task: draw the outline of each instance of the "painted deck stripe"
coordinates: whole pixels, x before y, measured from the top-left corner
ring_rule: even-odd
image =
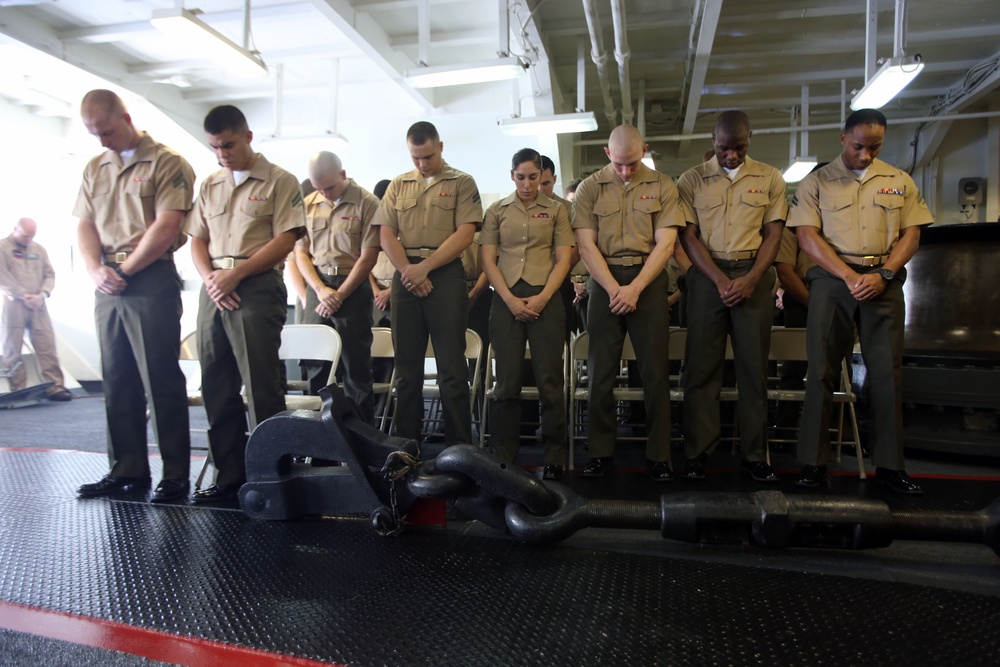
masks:
[[[112,621],[48,610],[0,601],[0,627],[9,630],[63,641],[104,650],[117,651],[158,661],[173,663],[190,667],[201,667],[208,665],[250,667],[344,667],[338,664],[296,657],[206,639],[171,634],[156,630],[138,627]]]

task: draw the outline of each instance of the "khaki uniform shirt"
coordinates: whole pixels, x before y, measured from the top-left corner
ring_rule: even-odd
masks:
[[[511,287],[520,279],[533,286],[544,285],[554,266],[554,248],[566,246],[571,247],[576,245],[565,206],[539,192],[535,200],[526,206],[520,200],[516,192],[503,199],[493,203],[486,212],[480,239],[481,244],[498,246],[498,267],[507,286]]]
[[[480,232],[476,232],[472,243],[464,249],[460,257],[462,263],[464,276],[470,288],[479,278],[482,273],[482,268],[480,252]]]
[[[339,268],[350,269],[360,256],[363,248],[380,247],[378,228],[371,225],[379,206],[379,200],[370,193],[351,181],[336,204],[326,199],[320,191],[315,191],[304,198],[307,221],[307,231],[313,263],[321,270]]]
[[[235,186],[232,173],[229,169],[222,169],[209,176],[202,184],[198,198],[187,222],[187,233],[208,242],[209,255],[213,258],[229,257],[248,258],[281,233],[292,230],[304,233],[305,221],[303,199],[297,178],[267,161],[263,155],[258,154],[249,176],[239,187]],[[283,262],[274,267],[280,270]]]
[[[775,263],[782,263],[794,265],[794,270],[805,282],[807,270],[816,264],[805,252],[800,250],[797,240],[797,236],[794,230],[785,228],[783,233]]]
[[[838,158],[826,166],[806,176],[796,190],[797,205],[792,209],[787,227],[810,226],[819,228],[823,237],[837,253],[860,256],[889,254],[899,237],[901,229],[933,223],[933,217],[911,177],[905,172],[877,159],[873,161],[862,181]]]
[[[73,211],[73,216],[95,222],[104,254],[134,250],[159,210],[189,211],[192,207],[194,172],[186,160],[171,149],[154,140],[144,131],[134,155],[123,163],[119,154],[109,150],[91,160],[84,171],[82,184]],[[187,239],[182,233],[168,250],[177,250]]]
[[[576,192],[572,225],[574,229],[591,229],[597,231],[597,247],[603,256],[650,254],[655,245],[654,232],[666,227],[685,227],[685,222],[679,204],[677,188],[668,176],[641,165],[627,187],[610,164],[582,182]]]
[[[762,228],[766,223],[785,220],[787,216],[785,183],[779,171],[773,167],[747,157],[732,181],[719,163],[716,156],[709,161],[693,167],[682,174],[677,184],[682,202],[686,222],[699,226],[701,241],[710,252],[753,251],[759,249],[763,239]]]
[[[388,187],[373,224],[388,227],[396,231],[402,246],[407,249],[424,248],[437,248],[463,224],[475,224],[478,229],[482,221],[482,206],[477,186],[472,177],[445,164],[429,185],[417,169],[395,178]]]
[[[372,270],[372,274],[379,285],[383,290],[391,284],[393,276],[396,270],[387,256],[384,252],[380,251],[375,265]]]
[[[0,240],[0,291],[7,298],[12,300],[24,295],[44,294],[49,295],[54,287],[55,273],[44,248],[34,241],[25,246],[18,244],[11,237]]]

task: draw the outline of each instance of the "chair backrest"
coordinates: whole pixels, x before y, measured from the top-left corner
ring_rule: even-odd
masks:
[[[373,359],[380,358],[394,358],[394,349],[392,341],[392,333],[390,328],[386,327],[372,327],[373,340],[371,350],[371,356]]]
[[[771,333],[769,351],[769,360],[774,361],[807,361],[806,328],[773,327]]]
[[[480,335],[471,329],[466,329],[465,338],[465,348],[464,355],[467,360],[478,359],[482,349],[482,341]],[[425,358],[435,358],[432,342],[429,337],[425,354]]]
[[[196,336],[196,332],[191,332],[183,337],[180,344],[179,359],[183,361],[195,361],[199,359]]]
[[[280,359],[302,359],[330,361],[332,365],[327,384],[332,384],[336,378],[336,369],[342,349],[341,339],[336,330],[329,326],[320,324],[284,325],[281,334],[281,343],[278,354]]]

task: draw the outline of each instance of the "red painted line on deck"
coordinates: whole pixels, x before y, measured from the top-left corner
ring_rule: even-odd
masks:
[[[177,635],[107,620],[70,614],[0,601],[0,627],[10,630],[105,650],[117,651],[154,660],[192,667],[237,665],[241,667],[319,667],[339,664],[285,655],[201,638]]]

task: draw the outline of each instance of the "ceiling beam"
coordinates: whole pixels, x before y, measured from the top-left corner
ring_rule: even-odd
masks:
[[[140,95],[159,108],[169,117],[194,137],[201,137],[204,108],[183,99],[176,87],[153,85],[130,74],[122,61],[89,44],[81,43],[65,43],[51,26],[29,16],[25,12],[13,7],[0,8],[0,33],[31,47]]]
[[[403,79],[405,71],[416,65],[406,55],[393,49],[388,35],[374,19],[366,13],[357,11],[347,0],[311,0],[312,5],[328,20],[332,23],[395,83],[427,113],[434,109],[433,97],[410,86]]]
[[[84,41],[92,43],[103,43],[120,41],[138,36],[156,30],[149,21],[136,21],[124,23],[99,26],[88,26],[63,31],[58,34],[63,41]],[[314,11],[308,2],[301,0],[251,8],[251,20],[284,17],[294,14],[310,12]],[[245,12],[241,10],[201,13],[198,18],[213,26],[226,23],[237,23],[242,27]]]
[[[966,84],[967,75],[963,75],[951,88],[947,94],[953,97],[954,101],[948,102],[934,111],[935,115],[948,115],[960,112],[984,98],[1000,88],[1000,69],[996,69],[992,73],[976,83],[974,87],[961,93]],[[932,123],[919,137],[914,163],[911,170],[924,166],[936,155],[937,151],[951,126],[952,121]],[[992,60],[1000,58],[1000,54],[996,54]]]
[[[482,44],[486,43],[495,46],[497,34],[495,30],[462,30],[460,31],[431,33],[429,43],[430,47],[445,46],[458,46]],[[415,33],[390,38],[390,45],[394,48],[415,48],[419,46],[419,36]]]
[[[694,58],[687,90],[687,102],[683,117],[683,133],[688,134],[692,132],[698,115],[702,93],[713,48],[714,40],[722,6],[722,0],[706,0],[703,6],[701,22],[698,39],[694,52]],[[678,148],[679,155],[684,155],[687,150],[689,141],[681,141]]]

